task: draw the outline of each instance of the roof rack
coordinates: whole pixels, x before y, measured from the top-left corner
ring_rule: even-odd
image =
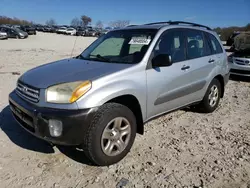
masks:
[[[136,26],[138,25],[129,25],[125,27],[131,27]]]
[[[144,25],[148,25],[163,24],[175,25],[184,24],[198,27],[202,27],[208,29],[209,30],[213,30],[211,28],[207,26],[194,23],[181,21],[170,21],[166,22],[158,22],[146,24]]]

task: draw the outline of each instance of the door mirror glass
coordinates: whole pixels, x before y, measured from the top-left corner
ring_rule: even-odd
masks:
[[[171,56],[167,54],[160,54],[158,55],[152,59],[152,67],[163,67],[170,66],[172,65]]]

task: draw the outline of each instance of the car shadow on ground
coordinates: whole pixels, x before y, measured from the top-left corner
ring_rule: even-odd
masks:
[[[86,156],[82,150],[82,149],[74,147],[66,146],[57,146],[57,147],[61,153],[62,153],[71,159],[82,164],[85,164],[91,166],[97,166],[91,162]]]
[[[8,136],[11,141],[20,147],[29,150],[42,153],[48,154],[55,153],[54,146],[51,144],[38,138],[37,138],[29,133],[25,130],[17,123],[12,115],[12,113],[9,106],[6,106],[0,113],[0,129]],[[77,162],[89,165],[93,165],[90,161],[85,155],[83,151],[80,150],[75,147],[60,146],[56,146],[59,150],[62,153],[73,160]]]
[[[6,106],[0,113],[0,128],[9,138],[12,142],[21,147],[25,149],[43,153],[54,153],[54,151],[53,146],[46,142],[37,138],[24,130],[15,120],[13,116],[9,106]]]
[[[245,76],[231,75],[230,76],[230,80],[237,81],[246,82],[250,82],[250,77]],[[196,103],[196,105],[192,105],[184,108],[182,110],[186,112],[201,113],[203,113],[199,108],[197,105]]]
[[[231,75],[230,76],[230,80],[236,81],[249,82],[250,82],[250,77],[245,76]]]

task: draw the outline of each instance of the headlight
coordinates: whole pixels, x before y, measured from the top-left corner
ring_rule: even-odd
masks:
[[[22,33],[18,33],[21,35],[19,36],[24,36],[24,34]]]
[[[76,81],[78,82],[73,82],[60,84],[53,86],[49,87],[46,91],[46,101],[52,103],[72,103],[76,101],[82,96],[90,90],[92,85],[90,81]]]

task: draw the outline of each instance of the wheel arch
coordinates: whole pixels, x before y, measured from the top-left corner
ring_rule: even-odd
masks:
[[[121,104],[127,107],[132,111],[135,116],[137,125],[137,133],[142,134],[144,133],[144,129],[143,118],[142,113],[141,106],[138,99],[133,95],[129,94],[124,95],[118,96],[106,102],[107,103],[116,103]]]
[[[224,79],[222,75],[218,75],[215,77],[213,78],[216,79],[220,82],[221,86],[221,96],[219,97],[223,98],[224,97],[225,87]]]

